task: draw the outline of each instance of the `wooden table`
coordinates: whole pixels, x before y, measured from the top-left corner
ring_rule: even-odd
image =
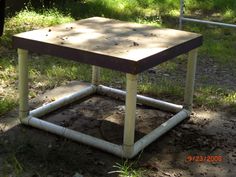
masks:
[[[19,115],[22,123],[36,127],[92,146],[97,147],[121,157],[132,158],[145,147],[177,124],[190,115],[191,111],[194,85],[197,55],[197,49],[202,43],[202,36],[198,34],[177,30],[160,28],[99,17],[94,17],[74,22],[23,33],[13,36],[13,41],[14,47],[18,48],[19,64],[19,80],[20,108]],[[123,145],[121,146],[78,132],[47,122],[35,117],[40,117],[65,105],[94,93],[110,95],[116,94],[125,97],[126,107],[124,130]],[[29,112],[28,99],[28,51],[52,55],[93,65],[92,82],[90,86],[79,92],[64,98],[55,101]],[[184,102],[183,106],[139,95],[137,95],[137,77],[139,73],[189,51],[189,54]],[[135,143],[134,140],[136,102],[151,106],[168,111],[177,112],[174,116]],[[99,80],[100,67],[108,68],[126,73],[127,81],[126,92],[100,85]]]

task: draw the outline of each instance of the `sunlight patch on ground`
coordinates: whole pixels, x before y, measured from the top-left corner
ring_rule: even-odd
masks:
[[[0,133],[2,133],[6,132],[11,129],[20,124],[20,122],[18,118],[17,119],[17,115],[16,117],[8,117],[4,119],[3,118],[0,122]]]
[[[219,112],[209,111],[203,110],[198,111],[196,113],[196,117],[200,120],[205,119],[210,121],[216,119],[218,119],[220,117],[221,113]]]

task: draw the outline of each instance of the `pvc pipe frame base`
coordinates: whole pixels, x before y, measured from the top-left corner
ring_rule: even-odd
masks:
[[[45,115],[61,107],[83,98],[90,95],[97,93],[102,95],[106,94],[107,95],[113,93],[122,97],[125,97],[126,92],[121,90],[115,89],[100,85],[98,86],[91,85],[91,86],[69,96],[60,99],[43,106],[31,111],[30,112],[29,116],[21,120],[22,123],[60,136],[82,143],[98,148],[102,150],[123,158],[132,158],[135,156],[147,146],[168,131],[186,118],[190,116],[190,111],[186,110],[182,106],[169,103],[170,105],[167,104],[167,102],[164,102],[147,97],[139,95],[137,95],[137,99],[138,103],[140,103],[157,108],[159,103],[163,103],[161,107],[165,109],[166,108],[173,112],[179,112],[148,134],[133,144],[132,151],[129,150],[129,153],[126,152],[124,145],[119,145],[82,133],[60,126],[54,124],[38,118],[36,118]]]
[[[20,119],[23,124],[29,125],[73,140],[79,142],[95,147],[123,158],[132,158],[147,146],[161,136],[186,118],[190,116],[192,102],[194,83],[194,79],[196,67],[197,49],[190,51],[187,73],[185,93],[185,107],[171,103],[170,103],[139,95],[136,95],[137,83],[137,79],[136,75],[127,74],[127,92],[107,87],[101,85],[97,85],[99,77],[99,69],[93,66],[93,85],[90,86],[78,92],[55,101],[29,112],[28,109],[28,70],[27,66],[28,60],[27,56],[28,54],[26,50],[18,49],[19,61],[19,72],[20,114]],[[120,97],[126,98],[126,107],[124,139],[123,145],[119,145],[103,140],[60,126],[48,122],[37,118],[47,114],[61,107],[88,96],[95,93],[111,96],[117,95]],[[141,104],[151,106],[163,110],[177,113],[172,117],[151,132],[134,143],[135,118],[136,102]]]

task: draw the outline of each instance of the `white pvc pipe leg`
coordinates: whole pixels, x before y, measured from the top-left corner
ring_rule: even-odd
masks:
[[[197,55],[197,49],[195,49],[189,52],[187,68],[186,81],[185,93],[184,98],[184,104],[185,108],[191,112],[192,110],[193,97],[194,91],[195,75],[196,71]]]
[[[112,153],[118,156],[123,157],[122,154],[122,147],[119,145],[114,144],[101,139],[96,138],[89,135],[84,134],[64,127],[59,126],[49,122],[33,117],[29,116],[29,117],[23,120],[22,123],[27,124],[25,125],[30,125],[36,128],[49,132],[53,133],[57,135],[65,137],[73,140],[79,142],[95,147],[99,148],[110,153]]]
[[[138,153],[151,143],[170,130],[186,118],[190,116],[190,112],[187,110],[183,109],[178,113],[165,122],[163,123],[158,127],[148,134],[146,135],[135,143],[133,156],[137,155]]]
[[[134,146],[135,127],[136,108],[136,104],[137,86],[137,75],[127,74],[126,75],[127,82],[126,85],[126,92],[127,90],[126,99],[125,117],[124,126],[124,130],[123,145],[124,155],[125,157],[129,157],[129,155],[133,154]]]
[[[27,50],[19,49],[18,48],[18,53],[19,71],[19,115],[20,121],[21,121],[27,117],[29,113],[28,98],[28,52]]]
[[[140,95],[137,95],[137,103],[138,103],[149,106],[160,109],[161,110],[168,111],[176,113],[183,109],[183,107],[184,106],[171,103],[165,101],[159,100],[144,96]],[[97,93],[111,97],[116,98],[114,99],[119,99],[123,100],[125,98],[126,94],[126,92],[122,90],[112,88],[101,85],[100,84],[97,88]]]
[[[92,66],[92,84],[97,85],[99,84],[100,78],[100,67],[96,66]]]
[[[30,112],[30,116],[36,117],[40,117],[58,109],[60,109],[59,108],[74,102],[92,94],[96,92],[96,87],[92,85],[78,92],[64,97],[52,102],[38,108],[31,111]]]

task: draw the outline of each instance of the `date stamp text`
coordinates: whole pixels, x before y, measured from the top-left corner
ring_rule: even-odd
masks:
[[[223,161],[223,157],[220,155],[206,155],[208,156],[200,155],[189,155],[186,157],[186,161],[189,162],[199,162],[199,163],[203,162],[207,162],[212,163],[221,162]]]

